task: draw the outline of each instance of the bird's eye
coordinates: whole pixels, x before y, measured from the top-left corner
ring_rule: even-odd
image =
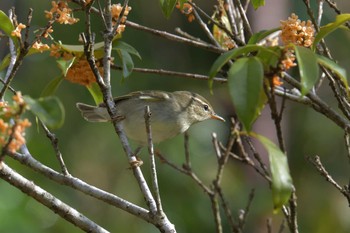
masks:
[[[203,105],[204,110],[207,111],[209,110],[209,106],[207,105]]]

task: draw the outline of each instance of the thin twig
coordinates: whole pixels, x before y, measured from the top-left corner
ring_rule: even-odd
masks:
[[[252,202],[255,196],[255,189],[252,189],[250,192],[249,196],[248,197],[248,201],[246,206],[244,210],[240,216],[239,215],[239,220],[238,227],[242,232],[244,227],[244,226],[246,222],[247,216],[249,212],[250,208],[252,204]]]
[[[125,23],[125,25],[135,29],[144,31],[170,40],[178,42],[187,44],[192,46],[201,48],[207,50],[217,53],[222,53],[226,52],[226,50],[216,46],[206,43],[200,42],[183,37],[178,36],[167,32],[154,29],[144,26],[138,24],[127,20]]]
[[[344,188],[339,185],[332,177],[325,168],[322,163],[319,156],[315,156],[313,157],[309,156],[308,158],[307,156],[308,161],[314,165],[314,166],[320,174],[321,175],[331,184],[338,190],[347,198],[350,207],[350,193],[348,187]]]
[[[185,168],[190,170],[191,169],[192,169],[190,158],[189,145],[189,134],[187,130],[184,134],[184,141],[185,157]]]
[[[208,38],[211,42],[211,43],[217,47],[221,48],[221,45],[219,43],[214,37],[212,33],[204,22],[201,18],[196,9],[194,9],[193,12],[195,16],[196,20],[199,24],[202,29],[207,36]]]
[[[39,121],[40,123],[45,132],[47,137],[48,137],[51,142],[53,148],[55,152],[56,156],[58,160],[63,174],[67,176],[69,176],[70,175],[66,166],[63,159],[61,152],[58,147],[58,139],[55,134],[50,131],[44,123],[40,120]]]
[[[132,72],[144,73],[161,75],[165,75],[169,76],[178,77],[189,78],[203,80],[209,80],[209,76],[208,75],[204,75],[192,73],[180,72],[167,70],[161,69],[140,68],[133,68]],[[214,79],[213,80],[217,82],[223,83],[227,82],[227,79],[226,78],[214,77]],[[122,70],[122,67],[112,64],[111,63],[111,68],[117,70]]]
[[[345,129],[350,129],[350,124],[345,118],[335,111],[326,103],[321,99],[314,93],[312,91],[305,95],[312,101],[312,106],[314,109],[327,117],[339,126],[340,128]],[[284,73],[283,78],[286,81],[293,86],[300,90],[301,90],[301,84],[287,73]]]
[[[148,222],[150,221],[149,214],[148,216],[149,211],[136,205],[121,198],[117,196],[102,190],[83,181],[75,177],[71,176],[66,176],[46,166],[35,159],[33,157],[29,152],[29,150],[24,146],[24,154],[17,153],[11,154],[11,158],[12,158],[18,161],[36,172],[57,183],[63,185],[70,187],[92,197],[102,201],[125,211],[133,215],[138,216],[144,220]]]
[[[150,107],[146,105],[145,109],[145,113],[144,115],[145,119],[146,129],[148,141],[148,150],[150,158],[151,177],[152,183],[153,192],[155,199],[157,210],[156,214],[159,216],[163,216],[164,214],[162,207],[160,195],[156,168],[154,152],[154,149],[152,137],[151,123],[150,122],[151,114]]]
[[[331,8],[338,14],[342,14],[341,10],[338,8],[336,2],[335,2],[331,0],[325,0],[328,4],[330,7]],[[347,22],[346,21],[346,25],[349,29],[350,28],[350,24]]]

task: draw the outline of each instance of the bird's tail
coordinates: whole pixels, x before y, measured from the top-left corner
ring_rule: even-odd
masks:
[[[108,113],[106,109],[102,107],[89,105],[82,103],[77,103],[76,106],[78,108],[82,115],[84,119],[90,122],[105,122],[110,121],[110,118]]]

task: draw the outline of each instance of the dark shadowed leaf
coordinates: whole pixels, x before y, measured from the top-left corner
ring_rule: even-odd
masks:
[[[54,95],[56,91],[64,79],[64,77],[62,76],[58,76],[50,81],[43,90],[40,96],[43,97]]]
[[[24,96],[24,101],[28,104],[30,111],[31,111],[45,124],[49,127],[53,129],[54,129],[58,128],[62,126],[64,122],[65,114],[64,108],[61,102],[58,98],[54,96],[42,97],[38,99],[34,99],[28,96]]]
[[[160,1],[161,8],[163,13],[166,18],[169,18],[171,15],[173,11],[176,4],[177,0],[160,0],[159,3]]]

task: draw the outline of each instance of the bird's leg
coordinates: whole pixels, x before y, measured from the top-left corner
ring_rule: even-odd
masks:
[[[135,157],[137,159],[131,162],[130,163],[131,168],[140,167],[143,163],[142,159],[138,157],[139,154],[142,148],[142,146],[139,146],[139,148],[138,146],[133,154]]]
[[[118,122],[124,120],[126,117],[122,115],[118,115],[112,118],[111,119],[112,122]]]

